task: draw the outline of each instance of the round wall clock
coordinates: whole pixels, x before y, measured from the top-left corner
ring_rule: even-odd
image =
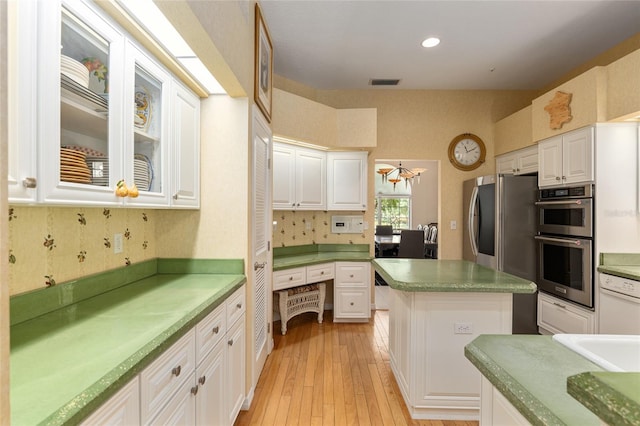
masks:
[[[485,162],[486,148],[483,142],[478,136],[469,133],[465,133],[454,138],[449,145],[448,154],[449,159],[453,166],[461,170],[466,171],[474,170]]]

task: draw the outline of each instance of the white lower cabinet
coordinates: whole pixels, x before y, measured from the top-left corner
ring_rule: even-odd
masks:
[[[245,313],[245,287],[242,286],[155,360],[130,382],[81,423],[86,426],[98,424],[121,425],[155,424],[170,425],[233,425],[245,398]]]
[[[481,387],[481,411],[480,426],[519,426],[530,425],[530,423],[492,384],[487,378],[483,376]]]
[[[371,315],[370,301],[371,277],[370,264],[367,262],[336,262],[335,267],[334,290],[334,322],[361,320],[365,321],[369,319]]]
[[[595,333],[595,314],[593,311],[576,306],[570,303],[543,293],[539,293],[538,298],[538,321],[539,331],[544,334],[568,333],[573,334],[591,334]]]
[[[98,409],[82,422],[82,426],[104,425],[119,426],[139,424],[140,414],[139,379],[137,376],[122,388]]]

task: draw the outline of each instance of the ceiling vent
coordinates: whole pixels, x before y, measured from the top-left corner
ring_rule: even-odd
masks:
[[[400,79],[371,79],[369,82],[370,85],[375,86],[395,86],[399,84]]]

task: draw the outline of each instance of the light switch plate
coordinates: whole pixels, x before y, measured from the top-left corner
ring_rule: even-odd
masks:
[[[457,222],[454,220],[453,219],[450,223],[450,229],[452,230],[456,230],[457,228]]]
[[[123,234],[114,234],[114,254],[122,253],[123,249]]]

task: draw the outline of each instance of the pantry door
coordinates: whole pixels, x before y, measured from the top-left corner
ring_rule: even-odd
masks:
[[[273,346],[272,332],[270,325],[272,320],[271,309],[272,304],[271,281],[272,272],[271,257],[272,218],[271,205],[271,181],[270,158],[272,139],[272,134],[270,129],[259,110],[253,105],[253,177],[252,181],[253,192],[252,201],[253,213],[253,263],[252,267],[253,275],[254,306],[253,343],[254,351],[252,386],[255,388],[268,354]]]

